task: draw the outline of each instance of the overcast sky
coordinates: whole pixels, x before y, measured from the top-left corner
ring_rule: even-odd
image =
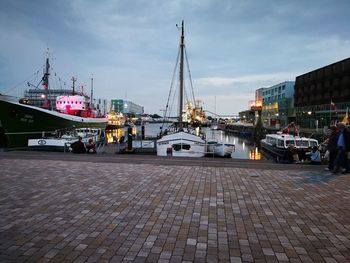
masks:
[[[258,88],[275,84],[287,80],[295,80],[295,76],[349,57],[350,51],[350,0],[291,0],[287,1],[275,0],[108,0],[101,1],[91,0],[61,0],[57,1],[41,0],[0,0],[0,92],[16,95],[22,95],[25,88],[25,81],[42,68],[46,49],[50,48],[53,72],[65,82],[67,88],[72,84],[69,80],[73,76],[77,77],[79,86],[84,85],[89,89],[91,74],[95,77],[95,96],[108,99],[115,98],[127,99],[144,106],[147,113],[160,113],[160,109],[164,109],[169,90],[179,42],[179,33],[175,25],[185,19],[186,45],[196,97],[204,102],[204,108],[213,111],[216,96],[216,111],[220,114],[236,114],[240,111],[248,108],[248,101],[254,99],[254,91]],[[59,84],[56,78],[51,87]]]

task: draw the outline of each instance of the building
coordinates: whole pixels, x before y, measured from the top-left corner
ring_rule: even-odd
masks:
[[[43,106],[44,101],[45,97],[44,92],[42,89],[30,89],[25,91],[24,96],[25,98],[29,100],[29,104],[34,106],[41,107]],[[48,98],[50,107],[54,110],[56,110],[56,100],[58,96],[65,96],[72,95],[72,89],[49,89],[48,92]],[[107,114],[107,101],[106,99],[96,98],[97,99],[93,99],[94,109],[97,110],[98,114],[101,115]],[[85,95],[84,96],[88,99],[90,99],[90,97]]]
[[[262,89],[262,110],[261,112],[262,122],[265,127],[273,127],[278,128],[286,126],[294,115],[293,106],[294,87],[295,81],[286,81],[275,85]]]
[[[256,124],[258,120],[259,117],[261,116],[262,108],[263,94],[264,88],[260,88],[255,91],[255,100],[249,102],[250,106],[250,109],[255,112],[254,113],[255,117],[254,118],[254,122],[252,123]]]
[[[239,112],[239,117],[241,122],[246,123],[253,123],[255,119],[255,111],[253,110],[247,110]]]
[[[294,99],[295,103],[296,123],[302,128],[307,128],[318,131],[324,129],[323,128],[343,119],[347,108],[350,108],[350,58],[345,59],[307,73],[297,76],[295,83],[295,92]]]
[[[111,100],[111,111],[118,112],[116,113],[121,113],[129,115],[133,115],[138,116],[143,114],[144,112],[144,107],[141,106],[131,101],[120,99],[113,99],[115,100]]]
[[[25,91],[24,96],[25,98],[29,100],[29,104],[34,106],[41,107],[42,107],[44,102],[45,98],[44,90],[40,89],[30,89]],[[56,98],[59,96],[64,96],[73,94],[71,89],[49,89],[48,92],[48,98],[49,104],[52,109],[56,110]]]
[[[107,101],[106,99],[96,98],[97,99],[93,99],[94,109],[98,111],[97,112],[101,115],[104,115],[108,113],[107,108],[108,108],[107,105]]]

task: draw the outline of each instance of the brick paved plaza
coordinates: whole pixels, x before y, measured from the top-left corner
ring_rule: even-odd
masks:
[[[350,262],[350,175],[334,175],[323,172],[321,167],[311,170],[283,170],[284,166],[274,169],[254,169],[254,162],[247,166],[252,168],[194,166],[92,162],[57,160],[35,160],[16,158],[1,158],[0,166],[0,262],[7,262],[73,262],[119,262],[123,261],[148,262]]]

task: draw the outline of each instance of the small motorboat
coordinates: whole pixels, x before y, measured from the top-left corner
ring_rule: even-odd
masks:
[[[60,151],[62,152],[71,151],[70,146],[75,142],[79,140],[79,137],[81,137],[83,143],[87,144],[90,139],[97,145],[104,143],[105,137],[105,133],[104,129],[98,128],[79,128],[71,130],[56,130],[56,136],[52,137],[47,137],[43,136],[42,138],[36,139],[28,139],[28,145],[29,149],[37,150],[52,151]]]
[[[207,141],[207,151],[209,154],[212,153],[217,156],[226,157],[231,157],[231,156],[235,149],[235,145],[233,144],[221,142],[215,139],[211,139]]]

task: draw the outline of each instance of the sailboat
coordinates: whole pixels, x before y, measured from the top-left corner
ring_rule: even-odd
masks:
[[[206,143],[204,139],[190,131],[189,127],[184,125],[183,118],[184,94],[184,59],[185,55],[184,30],[184,21],[182,21],[181,32],[180,44],[179,57],[179,92],[178,115],[178,122],[170,135],[167,131],[163,133],[161,138],[157,140],[157,155],[160,156],[188,157],[202,157],[205,155]]]
[[[3,133],[1,137],[0,145],[10,148],[13,147],[23,147],[28,145],[28,139],[33,139],[40,138],[48,134],[54,134],[60,129],[88,127],[105,129],[108,123],[108,119],[94,116],[90,103],[85,96],[74,94],[71,96],[58,97],[56,101],[56,106],[57,110],[53,110],[48,100],[49,94],[49,80],[50,70],[49,57],[47,57],[43,77],[41,81],[43,88],[43,96],[44,100],[41,107],[30,105],[30,101],[26,99],[20,99],[11,96],[0,94],[0,127],[2,126]]]

